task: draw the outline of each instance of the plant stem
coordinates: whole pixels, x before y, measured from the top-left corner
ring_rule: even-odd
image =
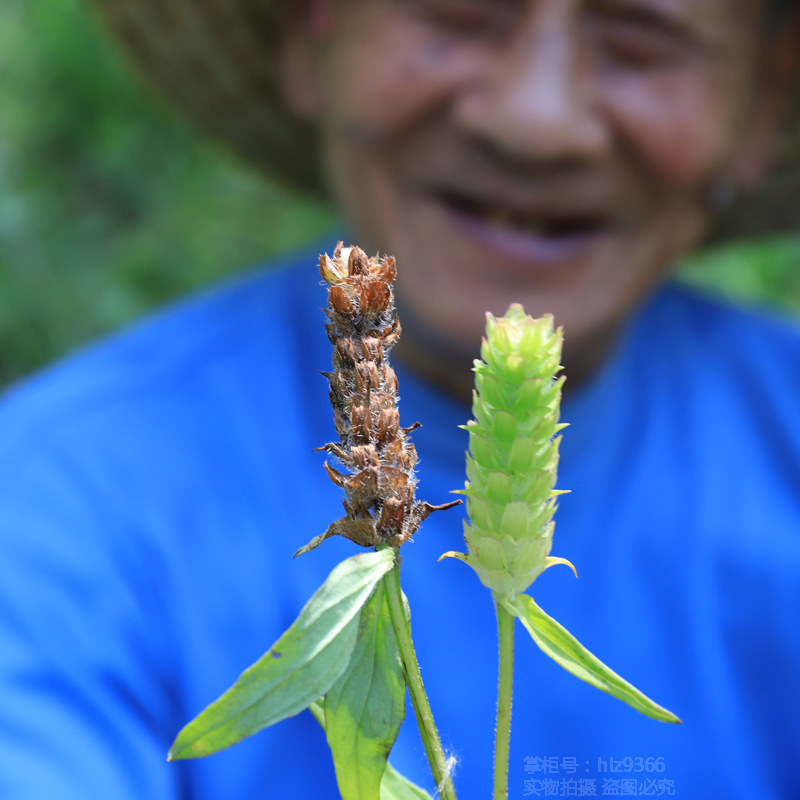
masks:
[[[513,680],[514,636],[514,617],[495,599],[495,605],[498,623],[499,645],[499,673],[494,778],[494,800],[507,800],[508,792],[508,770]]]
[[[422,679],[413,644],[410,625],[405,613],[400,584],[400,567],[398,554],[395,566],[383,579],[387,595],[392,622],[403,664],[407,685],[423,743],[437,788],[440,800],[456,800],[456,795],[442,746],[440,741]]]

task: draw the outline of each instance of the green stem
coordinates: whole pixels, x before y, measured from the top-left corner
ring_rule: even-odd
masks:
[[[508,792],[508,767],[513,684],[514,634],[514,618],[499,602],[495,601],[498,624],[499,644],[499,669],[494,781],[494,800],[507,800]]]
[[[423,684],[413,644],[410,625],[405,613],[400,583],[399,553],[395,566],[383,579],[388,599],[390,613],[403,664],[407,685],[423,743],[437,788],[441,800],[456,800],[456,795],[444,753],[434,721],[433,716]]]

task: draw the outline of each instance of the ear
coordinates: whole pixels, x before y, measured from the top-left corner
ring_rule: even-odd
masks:
[[[734,160],[729,173],[732,181],[736,186],[746,189],[758,183],[768,171],[777,152],[782,124],[800,63],[800,13],[796,13],[774,37],[769,46],[769,52],[765,55],[762,76],[757,89],[757,94],[751,113],[753,122],[749,127],[743,146]]]
[[[278,59],[279,81],[284,99],[291,110],[304,120],[314,122],[321,113],[323,104],[321,55],[326,41],[333,35],[335,23],[333,0],[306,0],[306,2],[291,2],[283,34],[282,44]]]

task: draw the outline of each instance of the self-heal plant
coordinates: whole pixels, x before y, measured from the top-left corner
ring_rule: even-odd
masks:
[[[431,513],[458,505],[458,500],[437,507],[415,499],[417,453],[408,435],[416,426],[400,427],[397,406],[397,378],[388,362],[388,353],[400,334],[392,288],[396,273],[394,258],[369,258],[359,248],[343,248],[340,242],[332,257],[320,257],[320,273],[328,285],[327,333],[333,346],[333,372],[327,373],[338,441],[321,446],[347,470],[346,474],[324,463],[330,479],[344,490],[345,515],[294,555],[300,555],[316,548],[326,539],[337,534],[375,552],[350,557],[336,567],[283,636],[228,691],[181,731],[171,749],[169,759],[197,758],[215,753],[308,707],[325,730],[334,761],[339,791],[345,800],[430,800],[429,796],[393,770],[387,760],[405,714],[405,694],[408,689],[440,798],[456,800],[451,778],[415,657],[406,603],[399,584],[400,548]]]
[[[552,317],[535,320],[526,316],[521,306],[513,305],[502,320],[487,314],[487,336],[482,343],[482,360],[475,360],[476,388],[473,398],[473,412],[476,418],[463,427],[470,432],[470,450],[467,454],[467,508],[471,523],[463,523],[468,554],[446,553],[466,561],[497,596],[512,598],[525,591],[542,571],[557,563],[572,565],[564,559],[550,557],[557,497],[565,492],[555,489],[560,439],[558,432],[568,426],[559,423],[560,396],[564,379],[555,377],[560,368],[561,330],[554,331]]]
[[[318,449],[327,451],[350,471],[345,475],[324,463],[330,479],[345,492],[345,516],[331,524],[326,532],[298,551],[296,556],[315,548],[330,536],[341,535],[364,547],[387,545],[398,548],[412,536],[431,513],[457,505],[459,501],[437,506],[415,500],[416,449],[408,436],[419,424],[404,428],[400,426],[397,405],[398,380],[388,361],[388,354],[400,335],[400,327],[395,310],[392,286],[396,273],[395,258],[371,259],[359,248],[345,248],[339,243],[332,259],[325,255],[320,260],[321,274],[330,287],[327,332],[333,347],[333,371],[324,375],[329,379],[335,426],[341,441],[324,445]]]
[[[398,382],[387,355],[401,333],[393,298],[394,258],[368,258],[362,250],[339,245],[332,256],[320,257],[320,273],[328,285],[327,333],[333,346],[333,370],[327,376],[338,441],[321,446],[346,472],[324,463],[330,479],[344,491],[344,515],[294,555],[308,553],[336,534],[373,550],[340,562],[279,640],[221,696],[180,732],[170,751],[169,759],[199,758],[219,751],[308,708],[324,729],[333,758],[339,790],[344,800],[431,800],[428,794],[402,777],[387,762],[405,714],[405,695],[407,687],[440,798],[454,800],[456,795],[415,656],[406,601],[399,584],[400,547],[413,536],[427,516],[462,502],[434,506],[415,499],[417,454],[409,435],[417,426],[401,427],[397,408]],[[603,665],[524,592],[544,569],[567,560],[550,556],[556,507],[559,430],[561,335],[550,317],[534,320],[515,304],[501,320],[488,315],[487,334],[476,369],[475,418],[466,427],[470,435],[465,494],[470,523],[465,523],[466,553],[446,553],[470,564],[493,594],[498,618],[500,653],[498,717],[495,757],[495,800],[506,800],[513,669],[513,624],[517,616],[542,650],[575,675],[659,720],[680,721]]]
[[[499,634],[499,689],[496,738],[494,799],[506,799],[513,671],[514,617],[519,618],[540,649],[574,675],[622,700],[640,712],[661,721],[680,722],[676,716],[651,700],[593,656],[563,627],[545,613],[525,591],[545,569],[559,563],[575,568],[563,558],[550,557],[557,497],[564,492],[555,489],[561,429],[567,426],[559,423],[562,378],[558,378],[562,344],[562,329],[555,330],[551,316],[534,319],[515,303],[500,320],[487,313],[487,332],[481,348],[482,359],[475,362],[476,386],[473,401],[474,419],[465,426],[470,436],[465,490],[470,523],[463,524],[467,553],[445,553],[467,562],[491,591],[495,601]]]

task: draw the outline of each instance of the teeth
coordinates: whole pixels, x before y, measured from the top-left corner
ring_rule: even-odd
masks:
[[[481,219],[486,223],[498,229],[540,237],[556,239],[573,235],[594,233],[600,231],[607,224],[603,219],[580,213],[549,216],[543,211],[543,217],[532,211],[528,213],[502,206],[458,196],[443,195],[444,200],[456,210]]]
[[[495,226],[506,228],[511,228],[515,227],[514,223],[511,216],[507,211],[500,209],[496,209],[490,213],[489,222]]]
[[[524,223],[521,223],[519,229],[527,233],[539,235],[544,235],[544,230],[542,226],[539,222],[533,221],[529,221]]]
[[[488,221],[494,226],[520,232],[535,234],[542,234],[542,225],[534,220],[526,220],[518,216],[513,215],[506,210],[500,209],[494,209],[488,217]]]

